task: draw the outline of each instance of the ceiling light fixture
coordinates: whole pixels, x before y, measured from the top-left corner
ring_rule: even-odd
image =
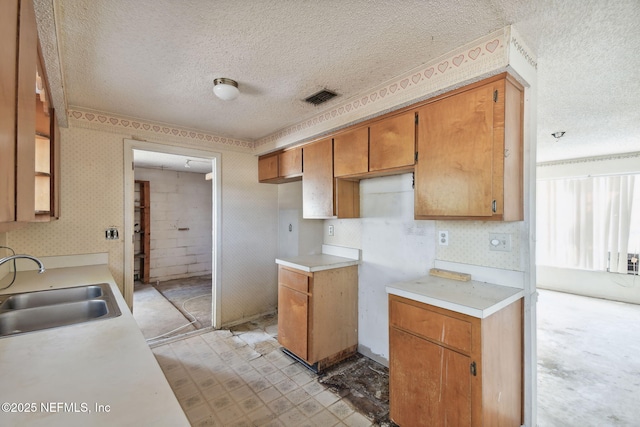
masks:
[[[214,86],[213,91],[216,96],[221,99],[227,101],[237,98],[239,94],[238,83],[232,79],[224,78],[217,78],[213,80]]]
[[[558,131],[551,134],[556,140],[558,140],[565,135],[565,131]]]

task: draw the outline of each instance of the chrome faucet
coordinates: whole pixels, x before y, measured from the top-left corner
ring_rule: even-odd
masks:
[[[13,254],[15,255],[8,256],[0,259],[0,265],[1,265],[8,261],[18,259],[20,258],[29,259],[33,261],[38,264],[39,268],[39,274],[41,274],[45,272],[45,268],[42,262],[37,258],[33,256],[25,254]]]

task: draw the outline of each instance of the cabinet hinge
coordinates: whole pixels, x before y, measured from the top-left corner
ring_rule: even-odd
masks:
[[[470,364],[470,371],[471,375],[476,376],[477,376],[476,362],[475,361]]]
[[[495,213],[497,212],[497,204],[496,200],[493,200],[492,203],[492,212]]]
[[[416,163],[418,160],[418,153],[416,150],[414,160]]]
[[[493,96],[493,101],[496,102],[498,101],[498,90],[495,90]]]
[[[415,173],[416,172],[412,173],[412,188],[415,189]]]

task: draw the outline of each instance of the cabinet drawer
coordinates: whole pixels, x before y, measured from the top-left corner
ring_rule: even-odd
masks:
[[[471,323],[422,308],[391,299],[390,306],[390,321],[392,326],[399,328],[426,338],[460,350],[469,353],[471,349]]]
[[[308,277],[304,274],[300,273],[280,267],[279,270],[279,284],[301,292],[308,293]]]

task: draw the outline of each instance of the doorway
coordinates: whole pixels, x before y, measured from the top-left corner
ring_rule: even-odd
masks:
[[[220,316],[219,260],[220,256],[220,153],[125,139],[124,161],[126,166],[124,180],[125,191],[124,258],[124,289],[125,299],[136,315],[162,313],[158,318],[174,317],[173,328],[171,322],[149,320],[149,324],[158,327],[148,331],[146,338],[162,339],[178,335],[202,328],[218,328]],[[152,196],[147,209],[151,210],[151,223],[146,225],[146,229],[151,231],[151,253],[140,252],[140,240],[145,231],[141,225],[140,181],[147,182],[147,190]],[[140,260],[143,256],[150,270],[145,274]],[[144,292],[145,298],[134,298],[134,291]],[[153,209],[159,211],[154,224]],[[152,201],[155,186],[156,200]],[[208,199],[208,205],[202,203]]]

